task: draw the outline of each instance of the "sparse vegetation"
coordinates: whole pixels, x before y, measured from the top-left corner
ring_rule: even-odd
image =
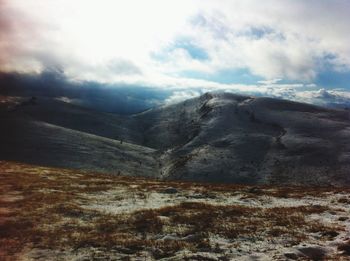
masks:
[[[228,254],[226,246],[215,238],[222,238],[230,247],[239,248],[240,243],[268,241],[290,247],[307,242],[312,234],[317,234],[320,242],[333,239],[343,231],[342,221],[335,218],[335,223],[324,223],[308,217],[321,215],[328,213],[345,215],[343,208],[322,204],[286,206],[280,205],[251,205],[246,202],[262,200],[268,198],[284,200],[290,198],[297,200],[313,197],[324,199],[331,195],[338,197],[338,204],[346,203],[339,194],[349,193],[347,189],[316,188],[307,190],[297,187],[279,188],[213,184],[204,184],[185,182],[163,182],[152,179],[123,177],[80,172],[70,170],[39,167],[7,162],[0,162],[0,257],[13,257],[25,255],[29,249],[48,249],[52,251],[73,251],[78,252],[83,249],[92,255],[93,249],[100,249],[111,255],[141,255],[147,253],[155,259],[171,256],[185,250],[194,254],[200,252],[211,252],[223,258]],[[125,201],[131,205],[138,202],[144,202],[139,208],[114,212],[110,210],[114,204]],[[148,208],[146,204],[154,193],[161,197],[172,199],[169,203]],[[238,204],[225,202],[226,197],[240,198],[243,202]],[[99,206],[106,205],[107,209],[100,209],[91,205],[95,200]],[[348,253],[346,244],[338,247],[339,251]],[[169,188],[175,189],[177,193],[164,193]]]

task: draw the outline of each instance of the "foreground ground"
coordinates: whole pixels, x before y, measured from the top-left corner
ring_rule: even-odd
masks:
[[[0,260],[152,260],[156,259],[171,260],[350,260],[350,202],[349,189],[337,188],[281,188],[165,182],[155,180],[106,175],[34,166],[2,161],[0,165]]]

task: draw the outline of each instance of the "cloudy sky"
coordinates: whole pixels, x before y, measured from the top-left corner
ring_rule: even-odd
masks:
[[[121,84],[173,90],[166,102],[173,102],[197,95],[207,90],[222,90],[259,95],[265,95],[317,103],[348,103],[350,96],[350,1],[344,0],[226,0],[149,0],[145,1],[133,0],[124,1],[118,0],[0,0],[0,72],[38,74],[44,71],[54,71],[64,75],[71,81],[92,81],[117,86]]]

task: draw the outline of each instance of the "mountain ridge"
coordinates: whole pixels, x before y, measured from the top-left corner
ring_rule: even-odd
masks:
[[[228,93],[213,92],[172,105],[162,106],[128,116],[122,116],[94,111],[48,98],[39,97],[34,104],[24,104],[22,99],[11,111],[2,109],[3,127],[1,133],[0,143],[5,144],[0,151],[0,159],[23,161],[31,159],[30,163],[44,164],[46,160],[38,160],[46,157],[51,165],[58,167],[70,167],[135,176],[149,176],[162,179],[229,183],[295,185],[350,185],[350,177],[347,170],[350,166],[350,127],[348,111],[330,109],[308,104],[270,98],[246,96]],[[60,144],[76,144],[65,152],[52,145],[57,144],[56,137]],[[33,144],[38,144],[38,140],[47,141],[41,143],[39,152]],[[61,156],[60,160],[54,158],[57,153]],[[79,135],[83,138],[78,142]],[[84,150],[79,149],[85,146]]]

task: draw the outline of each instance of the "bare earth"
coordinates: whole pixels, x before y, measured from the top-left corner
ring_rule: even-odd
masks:
[[[150,179],[125,177],[63,169],[49,168],[2,161],[0,165],[0,260],[254,260],[350,260],[350,188],[313,188],[291,187],[275,188],[266,186],[258,187],[249,186],[204,184],[185,182],[167,182]]]

